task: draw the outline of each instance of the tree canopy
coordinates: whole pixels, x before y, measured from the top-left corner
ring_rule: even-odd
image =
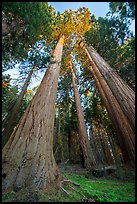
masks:
[[[54,13],[54,9],[50,6],[49,6],[47,2],[39,2],[41,3],[35,2],[36,3],[30,2],[24,2],[26,3],[20,2],[3,2],[2,5],[2,23],[3,30],[2,28],[3,34],[3,47],[2,51],[3,56],[3,60],[10,60],[10,62],[12,58],[16,60],[22,60],[22,59],[27,57],[27,53],[30,48],[38,41],[41,39],[47,40],[45,38],[51,34],[51,25],[53,20]]]

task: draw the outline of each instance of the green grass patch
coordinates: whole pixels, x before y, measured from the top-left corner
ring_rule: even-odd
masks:
[[[73,182],[63,182],[62,186],[64,190],[60,189],[60,185],[59,183],[58,187],[53,184],[49,186],[49,188],[43,191],[38,189],[32,190],[22,189],[17,192],[12,192],[14,191],[8,192],[3,194],[2,198],[2,202],[83,202],[87,200],[93,202],[135,202],[135,184],[132,182],[125,182],[116,180],[98,179],[95,180],[87,178],[84,176],[72,173],[69,173],[63,170],[63,174],[66,179],[71,181]],[[75,185],[75,184],[79,184],[80,185]]]
[[[11,192],[5,193],[2,195],[2,202],[10,202],[16,198],[16,193],[12,191]]]
[[[64,176],[67,178],[80,184],[81,188],[81,193],[85,195],[88,199],[94,199],[101,202],[135,202],[135,184],[132,182],[126,182],[114,180],[100,180],[102,179],[93,180],[86,178],[83,176],[75,174],[64,173]]]

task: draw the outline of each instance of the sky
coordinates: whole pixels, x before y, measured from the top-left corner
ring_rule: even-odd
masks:
[[[98,19],[99,16],[104,17],[105,17],[105,16],[109,9],[109,3],[107,2],[48,2],[49,4],[55,8],[55,10],[61,12],[61,13],[70,8],[73,10],[76,10],[81,7],[85,7],[89,8],[89,9],[93,15],[94,14]]]
[[[101,17],[105,17],[109,10],[109,2],[48,2],[51,6],[55,8],[56,12],[60,11],[59,12],[61,13],[64,12],[64,11],[69,9],[76,10],[81,7],[85,7],[89,8],[89,9],[92,15],[93,14],[94,14],[96,18]],[[133,32],[134,34],[135,32],[135,21],[133,21],[132,26],[131,24],[130,28]]]
[[[90,12],[95,15],[96,18],[101,17],[105,17],[107,13],[109,10],[109,2],[48,2],[51,6],[55,8],[56,12],[60,11],[59,12],[61,13],[64,12],[64,11],[69,9],[76,10],[81,7],[85,7],[89,8]],[[43,72],[43,74],[39,74],[39,76],[41,79],[40,81],[33,79],[28,88],[30,89],[36,86],[41,82],[42,78],[44,74]],[[11,78],[18,78],[19,74],[16,68],[8,72],[11,76]],[[135,20],[130,27],[131,31],[132,30],[134,34],[135,32]]]

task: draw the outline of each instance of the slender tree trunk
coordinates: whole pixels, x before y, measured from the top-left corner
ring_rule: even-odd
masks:
[[[109,141],[111,145],[112,150],[114,159],[114,163],[118,166],[122,164],[121,161],[122,161],[120,155],[117,154],[117,150],[115,149],[117,149],[116,145],[117,147],[116,141],[116,137],[115,139],[113,135],[112,137],[113,132],[110,132],[111,136],[109,135],[108,134],[109,140]]]
[[[101,131],[102,145],[105,155],[107,164],[111,164],[109,165],[113,164],[113,159],[110,151],[110,147],[108,143],[106,131],[102,126]]]
[[[97,162],[98,160],[97,166],[100,166],[101,163],[101,166],[106,164],[106,159],[104,150],[102,145],[102,141],[100,129],[99,124],[97,121],[94,121],[94,133],[96,150],[98,155],[98,159]]]
[[[5,146],[4,146],[2,154],[3,168],[2,172],[3,178],[3,191],[9,187],[16,187],[16,188],[25,186],[29,187],[40,188],[45,188],[51,182],[52,182],[58,178],[60,178],[60,172],[55,161],[53,154],[53,142],[54,120],[55,108],[56,94],[61,61],[62,56],[62,52],[64,40],[64,36],[62,36],[59,41],[54,51],[53,56],[53,61],[49,66],[43,79],[36,93],[19,122]]]
[[[58,145],[60,149],[60,153],[59,158],[60,156],[59,160],[62,162],[60,163],[64,163],[64,150],[63,143],[63,139],[61,131],[61,122],[60,111],[60,107],[59,105],[58,112]]]
[[[72,161],[72,136],[71,131],[69,126],[68,135],[68,150],[69,156],[69,160]]]
[[[95,132],[93,127],[93,123],[91,123],[90,128],[91,126],[90,137],[90,142],[91,146],[95,159],[97,166],[101,166],[100,165],[102,162],[101,158],[102,159],[101,157],[100,159],[100,150],[99,152],[100,148],[98,148],[99,143],[98,145],[97,140]]]
[[[86,127],[85,123],[82,109],[80,101],[80,98],[77,86],[75,80],[75,74],[73,70],[73,68],[71,68],[72,77],[72,81],[74,90],[75,100],[76,105],[77,113],[79,128],[80,141],[82,152],[84,159],[85,167],[87,167],[95,164],[95,160],[91,149],[89,144],[86,131]]]
[[[73,129],[72,127],[69,131],[68,140],[68,147],[69,155],[69,159],[72,164],[80,163],[81,162],[80,157],[81,152],[80,149],[80,143],[78,131]]]
[[[93,61],[86,47],[84,47],[84,49],[89,59],[92,66],[91,69],[91,71],[94,77],[98,87],[101,95],[105,103],[105,105],[111,118],[112,122],[119,137],[120,145],[127,160],[127,162],[131,163],[131,164],[134,168],[135,154],[135,146],[134,148],[135,142],[135,137],[134,132],[132,128],[129,123],[129,121],[126,117],[121,108],[120,105],[110,89],[107,83],[104,78],[101,74],[98,68],[94,62]]]
[[[16,124],[16,119],[21,105],[23,100],[24,95],[30,82],[30,80],[32,76],[33,72],[35,68],[34,66],[31,71],[29,73],[22,88],[21,92],[17,99],[15,104],[12,109],[10,113],[8,114],[6,122],[6,127],[4,128],[2,140],[2,147],[4,147],[4,146],[8,140],[10,136],[13,131],[14,128]]]
[[[60,148],[58,144],[58,108],[56,104],[56,111],[54,121],[54,127],[53,142],[53,151],[56,162],[58,162],[58,156],[59,148]]]
[[[79,163],[80,163],[80,142],[79,138],[78,129],[75,125],[74,123],[74,126],[72,121],[71,125],[69,122],[68,133],[68,150],[69,156],[68,154],[70,162],[74,164]],[[70,112],[70,108],[68,105],[68,117],[70,122],[72,118],[70,117],[74,117],[71,114],[74,111],[74,107],[73,106],[73,111],[71,109],[71,113]]]

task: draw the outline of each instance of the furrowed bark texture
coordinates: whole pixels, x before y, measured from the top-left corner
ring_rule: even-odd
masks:
[[[95,164],[95,160],[91,149],[90,147],[90,143],[89,145],[86,131],[86,127],[85,123],[82,109],[80,101],[80,97],[79,95],[78,88],[75,81],[75,74],[73,70],[73,68],[71,68],[72,77],[72,81],[74,90],[75,100],[77,112],[78,122],[79,128],[80,142],[83,155],[85,164],[85,167],[88,167]]]
[[[96,52],[94,48],[90,47],[87,48],[87,49],[91,56],[93,60],[97,66],[100,72],[107,83],[116,99],[120,105],[121,108],[127,118],[130,125],[133,130],[135,131],[135,94],[133,90],[128,86],[116,72],[115,70],[111,68],[107,62]]]
[[[3,149],[2,155],[3,167],[2,174],[3,172],[3,191],[9,187],[20,187],[22,186],[44,188],[51,182],[60,177],[60,173],[54,158],[53,153],[53,141],[54,119],[56,94],[62,54],[64,36],[60,38],[60,39],[54,51],[53,56],[53,60],[51,64],[50,64],[46,73],[42,80],[41,84],[32,100],[21,119],[18,125],[10,137]]]
[[[93,75],[94,79],[99,91],[102,98],[104,104],[109,115],[114,126],[115,131],[118,133],[120,132],[119,126],[117,126],[117,121],[115,119],[115,115],[113,115],[113,109],[112,111],[110,104],[109,106],[109,102],[105,94],[105,93],[102,88],[101,84],[96,75],[91,65],[90,67],[91,72]],[[122,149],[123,149],[123,147],[122,138],[120,137],[118,137],[119,142]]]
[[[19,96],[16,101],[16,102],[11,111],[9,114],[9,116],[7,116],[7,119],[6,124],[7,122],[7,127],[5,128],[3,132],[2,143],[2,147],[4,147],[4,146],[8,140],[13,131],[14,128],[16,124],[16,119],[21,105],[23,100],[23,98],[28,86],[33,73],[35,67],[33,67],[33,68],[29,73],[22,88],[22,90]]]
[[[135,137],[134,132],[130,124],[128,119],[124,113],[119,103],[119,102],[112,92],[111,89],[112,88],[108,86],[108,80],[105,80],[104,76],[100,73],[99,69],[94,62],[91,57],[90,54],[86,48],[85,46],[84,49],[89,59],[92,66],[91,71],[95,79],[96,83],[98,87],[103,100],[107,110],[109,114],[112,121],[114,127],[117,133],[119,140],[120,145],[125,156],[125,160],[129,163],[134,167],[135,155]]]

